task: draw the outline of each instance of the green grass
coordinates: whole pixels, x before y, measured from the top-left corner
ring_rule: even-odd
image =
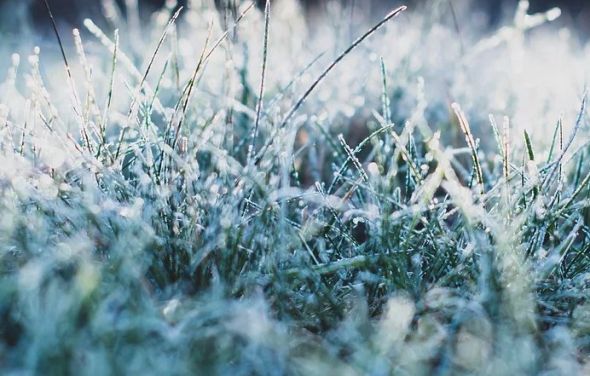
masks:
[[[555,15],[528,17],[523,4],[513,25],[481,38],[473,26],[463,25],[464,47],[454,43],[457,24],[447,24],[441,7],[409,12],[358,31],[359,39],[348,42],[350,11],[335,9],[313,35],[291,1],[260,11],[244,5],[235,25],[198,2],[179,19],[167,8],[139,31],[121,21],[118,31],[102,30],[87,20],[88,32],[75,32],[73,44],[61,34],[63,58],[34,51],[25,68],[16,55],[0,92],[0,363],[2,374],[425,374],[577,374],[585,371],[590,342],[589,266],[590,248],[587,98],[579,69],[585,59],[564,41],[548,60],[567,50],[565,70],[557,71],[542,58],[529,29]],[[534,76],[547,70],[559,77]],[[507,116],[500,128],[496,116]],[[448,53],[434,59],[441,47]]]

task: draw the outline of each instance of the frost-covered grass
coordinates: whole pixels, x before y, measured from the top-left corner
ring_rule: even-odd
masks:
[[[388,22],[339,60],[338,56],[371,27],[345,9],[331,7],[324,21],[310,30],[294,1],[282,0],[265,13],[245,5],[234,14],[220,15],[205,2],[195,1],[175,23],[171,4],[144,26],[111,13],[112,30],[85,21],[85,29],[61,37],[67,60],[67,73],[56,41],[48,54],[37,48],[26,58],[2,52],[11,66],[0,89],[0,366],[1,374],[347,374],[489,374],[491,375],[589,373],[590,327],[589,137],[585,87],[590,52],[566,31],[539,25],[558,16],[556,11],[530,17],[523,0],[515,17],[501,29],[483,34],[458,11],[454,23],[444,0],[419,11],[409,10]]]

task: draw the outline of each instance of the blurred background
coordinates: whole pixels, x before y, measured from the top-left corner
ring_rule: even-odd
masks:
[[[419,9],[424,6],[446,3],[464,11],[463,16],[478,15],[488,26],[495,26],[513,12],[519,0],[360,0],[342,0],[336,1],[345,6],[353,7],[358,13],[373,17],[383,14],[384,8],[389,8],[404,3],[412,9]],[[147,17],[155,10],[173,2],[165,0],[49,0],[55,15],[60,22],[75,25],[80,24],[83,19],[89,17],[99,23],[104,16],[104,8],[116,6],[124,11],[125,5],[133,7],[137,4],[140,11],[139,17]],[[50,25],[47,16],[43,0],[0,0],[0,32],[7,33],[16,33],[28,28],[38,32],[45,32]],[[590,0],[530,0],[530,12],[544,11],[556,6],[561,7],[564,15],[560,21],[582,32],[590,31]],[[329,0],[299,0],[309,15],[320,14],[329,6]],[[213,0],[219,8],[234,6],[240,0]],[[179,0],[177,4],[185,6],[191,0]],[[261,5],[265,0],[257,0]]]

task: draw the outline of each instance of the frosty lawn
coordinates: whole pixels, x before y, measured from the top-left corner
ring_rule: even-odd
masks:
[[[0,366],[3,374],[275,374],[328,375],[571,374],[589,372],[590,308],[589,155],[586,83],[590,51],[564,30],[557,32],[546,24],[560,15],[558,10],[529,15],[527,1],[520,2],[514,19],[493,33],[484,34],[459,13],[455,23],[444,1],[420,10],[396,10],[374,26],[350,18],[349,10],[333,6],[323,23],[310,30],[295,1],[282,0],[261,11],[245,2],[236,14],[220,14],[203,0],[175,14],[173,4],[155,14],[148,26],[129,22],[117,12],[109,30],[87,20],[82,29],[51,42],[51,53],[37,47],[24,58],[0,48],[3,59],[12,64],[0,88]]]

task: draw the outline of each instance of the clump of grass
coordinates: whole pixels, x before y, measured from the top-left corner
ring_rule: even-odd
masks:
[[[67,42],[58,38],[70,94],[64,98],[40,63],[55,65],[37,49],[29,60],[31,72],[22,72],[17,56],[0,93],[0,362],[3,373],[172,374],[492,374],[585,373],[590,332],[588,281],[589,256],[586,106],[586,96],[565,108],[552,140],[545,140],[542,122],[526,125],[531,133],[518,130],[519,104],[530,104],[517,86],[490,86],[515,102],[504,110],[503,128],[499,130],[483,89],[474,100],[468,79],[472,68],[483,69],[476,56],[494,48],[512,54],[514,46],[502,46],[507,28],[496,34],[497,46],[470,41],[462,24],[463,47],[457,49],[456,72],[424,59],[414,47],[435,48],[442,39],[452,41],[454,31],[432,17],[436,33],[417,27],[420,14],[395,17],[406,8],[397,8],[321,68],[317,51],[298,50],[296,62],[292,50],[306,36],[300,14],[288,1],[269,6],[261,14],[249,3],[236,10],[234,24],[198,3],[186,10],[184,20],[171,4],[151,49],[136,38],[131,48],[124,21],[117,30],[103,31],[90,21],[84,23],[97,42],[74,33],[79,65],[69,63]],[[453,79],[452,96],[463,108],[431,95],[429,78],[435,70]],[[536,57],[525,38],[517,48]],[[528,19],[523,1],[517,19]],[[520,36],[533,25],[515,25]]]

